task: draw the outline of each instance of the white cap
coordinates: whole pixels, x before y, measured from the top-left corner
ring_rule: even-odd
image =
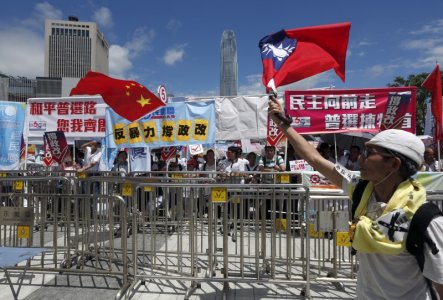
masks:
[[[406,131],[397,129],[389,129],[379,133],[366,143],[366,145],[373,145],[381,147],[401,154],[415,162],[419,166],[422,164],[425,147],[422,141],[415,135]]]

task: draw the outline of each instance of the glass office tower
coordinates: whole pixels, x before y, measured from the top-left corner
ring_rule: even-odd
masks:
[[[222,35],[221,44],[220,78],[220,96],[237,96],[238,80],[237,49],[235,35],[232,30],[225,30]]]

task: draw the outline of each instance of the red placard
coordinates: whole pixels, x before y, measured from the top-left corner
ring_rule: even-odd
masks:
[[[50,151],[53,161],[54,159],[57,163],[61,164],[68,151],[68,147],[66,139],[64,133],[61,131],[56,131],[52,132],[45,132],[44,137],[46,144]],[[45,150],[46,152],[46,148],[45,146]]]
[[[170,147],[163,147],[161,151],[161,157],[163,161],[167,161],[169,159],[173,157],[175,157],[176,153],[176,147],[174,146]]]

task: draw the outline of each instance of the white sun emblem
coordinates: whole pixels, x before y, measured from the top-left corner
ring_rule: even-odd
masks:
[[[275,57],[280,61],[289,56],[293,51],[295,47],[288,45],[289,46],[283,48],[283,44],[282,43],[277,47],[276,47],[272,44],[271,44],[268,43],[263,45],[263,49],[262,53],[268,54],[271,52],[272,52],[274,57]]]

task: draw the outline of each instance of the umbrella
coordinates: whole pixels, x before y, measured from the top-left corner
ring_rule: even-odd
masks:
[[[418,139],[419,137],[425,145],[425,146],[429,147],[430,146],[434,143],[434,138],[432,136],[426,135],[417,135]]]
[[[362,132],[345,132],[341,133],[335,133],[325,134],[321,136],[321,140],[332,145],[336,145],[337,148],[344,150],[348,150],[354,145],[359,146],[362,151],[365,147],[365,143],[371,139],[376,133]]]

